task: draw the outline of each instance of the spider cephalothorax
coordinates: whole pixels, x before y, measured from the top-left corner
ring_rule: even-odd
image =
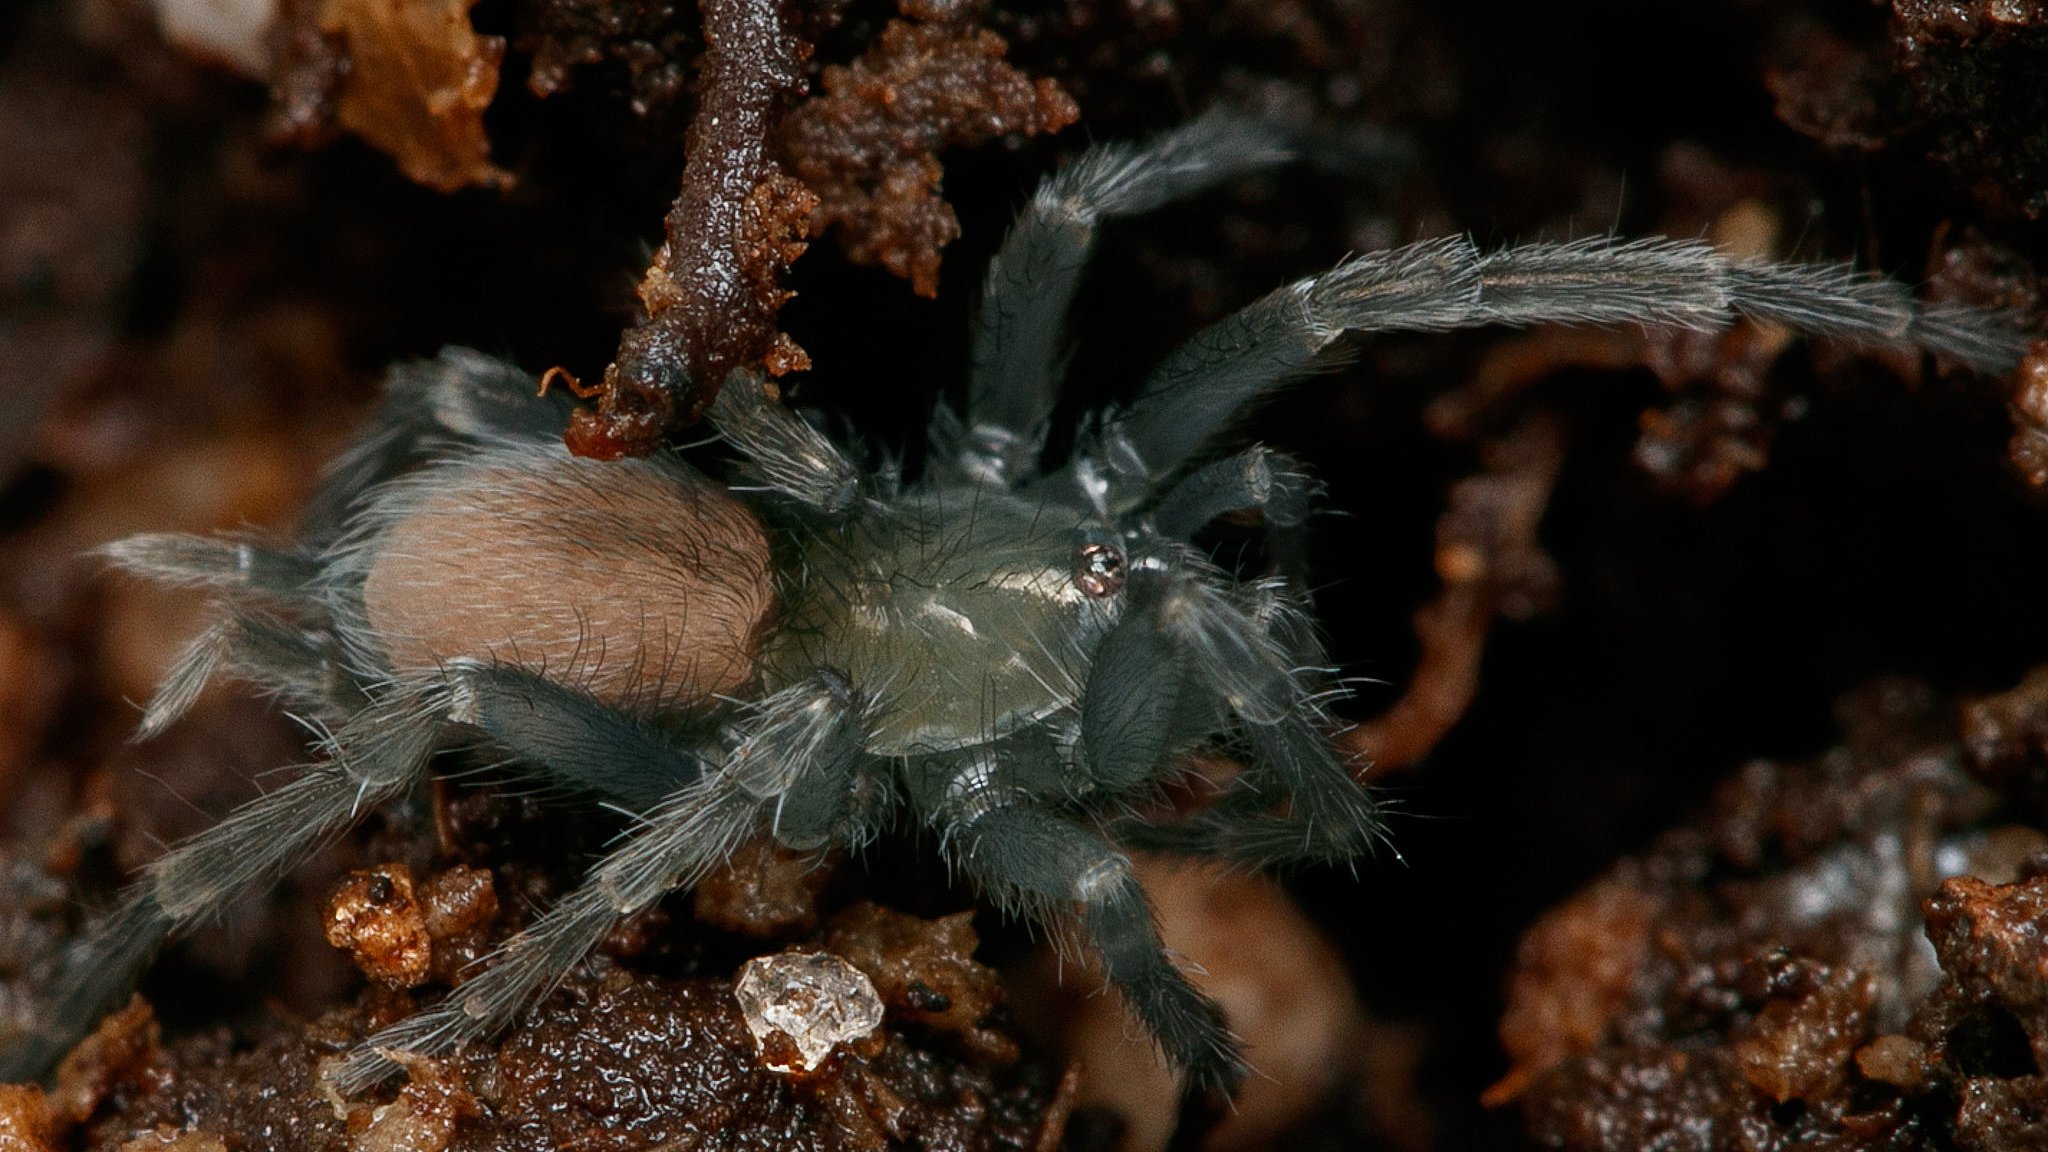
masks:
[[[637,824],[583,883],[438,1004],[370,1038],[330,1074],[348,1092],[390,1072],[392,1051],[437,1052],[502,1027],[581,959],[619,918],[697,880],[749,838],[766,833],[797,850],[865,841],[906,810],[936,832],[943,854],[986,895],[1035,921],[1072,924],[1165,1054],[1199,1083],[1230,1088],[1245,1068],[1220,1012],[1168,959],[1123,848],[1219,855],[1257,865],[1354,859],[1381,835],[1375,805],[1330,743],[1332,688],[1300,588],[1285,575],[1240,580],[1212,565],[1191,539],[1219,516],[1257,515],[1280,545],[1303,524],[1312,487],[1263,448],[1206,460],[1211,436],[1256,397],[1311,366],[1344,332],[1536,323],[1718,325],[1742,314],[1857,342],[1928,349],[1986,372],[2011,369],[2026,341],[2004,317],[1919,306],[1900,285],[1831,267],[1732,263],[1700,243],[1600,240],[1484,252],[1456,237],[1359,257],[1274,293],[1199,335],[1048,464],[1063,317],[1098,224],[1288,157],[1272,125],[1217,113],[1145,147],[1094,150],[1040,188],[990,270],[965,406],[938,413],[923,475],[869,474],[744,372],[726,382],[711,418],[738,458],[723,485],[671,457],[603,464],[569,457],[558,441],[564,409],[514,368],[462,349],[394,371],[382,426],[338,466],[301,542],[280,548],[186,537],[138,537],[111,550],[124,567],[218,591],[219,618],[174,671],[144,719],[146,733],[172,721],[216,671],[234,672],[316,718],[328,734],[293,780],[169,851],[83,949],[42,1033],[0,1060],[0,1079],[41,1070],[132,981],[157,944],[249,886],[273,880],[364,810],[411,787],[437,748],[482,737],[521,766],[633,810]],[[1160,826],[1131,815],[1192,750],[1224,745],[1245,764],[1228,793],[1198,815]]]

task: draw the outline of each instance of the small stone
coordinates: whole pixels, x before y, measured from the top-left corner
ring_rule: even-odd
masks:
[[[836,1046],[864,1038],[873,1033],[883,1018],[883,1004],[868,976],[835,954],[792,952],[754,958],[742,966],[734,991],[748,1027],[762,1051],[764,1066],[776,1072],[793,1073],[815,1070]]]

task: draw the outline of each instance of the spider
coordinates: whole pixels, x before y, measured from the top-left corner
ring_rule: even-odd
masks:
[[[460,348],[394,371],[378,427],[337,465],[297,543],[145,535],[109,550],[119,567],[216,593],[216,620],[172,669],[141,722],[144,736],[172,722],[217,673],[248,680],[321,725],[312,760],[287,782],[166,853],[78,949],[40,1030],[0,1059],[0,1081],[40,1073],[131,985],[160,943],[251,887],[273,882],[368,809],[412,788],[437,750],[480,740],[536,776],[600,796],[634,814],[631,829],[566,896],[437,1004],[371,1037],[327,1071],[339,1091],[365,1091],[395,1069],[392,1053],[438,1054],[503,1028],[581,961],[618,919],[694,882],[762,833],[798,851],[864,843],[909,813],[935,833],[941,854],[988,898],[1035,923],[1076,928],[1139,1023],[1193,1086],[1230,1092],[1248,1069],[1220,1010],[1170,960],[1124,850],[1210,854],[1259,867],[1354,860],[1382,839],[1383,813],[1330,740],[1341,685],[1330,676],[1297,579],[1230,576],[1190,541],[1219,516],[1260,515],[1277,553],[1307,520],[1313,483],[1262,446],[1215,459],[1209,443],[1248,404],[1313,367],[1345,333],[1548,323],[1712,327],[1746,316],[1859,344],[1924,349],[1989,374],[2011,371],[2028,342],[2009,317],[1917,303],[1902,285],[1830,266],[1730,262],[1701,242],[1599,239],[1482,251],[1466,238],[1432,240],[1352,258],[1225,317],[1172,354],[1126,403],[1087,421],[1064,454],[1048,458],[1065,314],[1099,225],[1291,158],[1286,135],[1258,116],[1216,111],[1145,145],[1096,147],[1040,185],[988,271],[964,405],[935,413],[923,474],[868,473],[745,370],[727,380],[710,417],[737,459],[725,484],[670,455],[607,464],[570,457],[558,438],[567,404],[511,366]],[[1137,803],[1210,746],[1234,752],[1245,768],[1215,805],[1178,822],[1147,822]]]

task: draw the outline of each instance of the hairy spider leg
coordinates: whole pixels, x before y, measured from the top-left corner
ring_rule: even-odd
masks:
[[[421,773],[431,753],[442,710],[431,685],[413,691],[397,690],[380,699],[321,742],[326,755],[281,786],[236,808],[222,822],[185,840],[148,866],[114,911],[66,956],[65,976],[37,1033],[0,1054],[0,1083],[40,1075],[128,993],[164,941],[222,907],[236,894],[273,885],[332,837],[344,831],[370,809],[403,793]]]
[[[1182,823],[1160,826],[1129,818],[1116,823],[1118,837],[1136,848],[1219,856],[1262,866],[1348,862],[1378,846],[1385,832],[1378,804],[1335,754],[1326,732],[1332,723],[1308,678],[1321,674],[1320,651],[1291,617],[1300,611],[1277,588],[1267,621],[1256,620],[1189,570],[1169,573],[1147,612],[1129,614],[1119,628],[1154,628],[1160,639],[1146,644],[1168,648],[1171,667],[1187,669],[1196,690],[1228,711],[1251,754],[1233,790],[1200,814]],[[1300,665],[1293,648],[1307,644],[1316,661]]]
[[[812,771],[839,772],[857,756],[861,741],[859,703],[835,679],[820,676],[748,705],[728,729],[730,750],[711,771],[702,771],[698,751],[678,744],[660,729],[634,724],[616,725],[606,734],[621,742],[594,753],[547,737],[539,746],[521,743],[525,736],[560,725],[589,723],[588,707],[576,705],[571,716],[547,714],[562,702],[560,692],[525,696],[534,715],[502,728],[488,726],[497,713],[481,708],[467,716],[518,757],[538,763],[543,754],[554,757],[545,770],[568,779],[595,779],[622,757],[634,755],[665,762],[664,772],[685,783],[636,817],[636,828],[595,866],[581,886],[483,962],[483,970],[440,1003],[368,1038],[325,1076],[345,1095],[367,1090],[398,1070],[391,1052],[436,1055],[498,1031],[547,992],[587,955],[618,920],[649,906],[674,889],[693,886],[758,830],[777,799]],[[568,765],[567,760],[594,754],[602,762]]]
[[[262,600],[307,605],[306,593],[319,579],[322,568],[317,558],[297,551],[287,551],[230,538],[168,533],[131,536],[106,546],[99,553],[116,566],[170,587],[196,588],[235,593]]]
[[[1125,512],[1146,502],[1158,478],[1173,474],[1248,403],[1269,389],[1312,368],[1345,332],[1442,330],[1498,324],[1646,325],[1709,329],[1745,316],[1860,345],[1921,349],[1993,375],[2013,370],[2031,342],[2013,317],[1966,308],[1921,305],[1902,284],[1840,266],[1734,262],[1708,244],[1660,239],[1625,241],[1607,238],[1525,245],[1484,253],[1468,238],[1454,236],[1357,257],[1321,274],[1284,287],[1201,331],[1157,368],[1128,410],[1106,421],[1098,453],[1110,473],[1108,509]]]
[[[1097,648],[1082,702],[1080,720],[1082,750],[1096,784],[1112,795],[1133,790],[1156,776],[1161,766],[1187,743],[1214,729],[1212,717],[1190,722],[1185,719],[1193,695],[1176,646],[1144,609],[1133,607],[1103,639]]]
[[[223,602],[214,606],[215,621],[180,653],[147,705],[135,739],[152,739],[189,710],[206,684],[222,673],[254,685],[300,714],[323,719],[352,715],[367,705],[368,698],[354,679],[343,670],[328,633],[298,626],[251,605]]]
[[[1222,517],[1257,512],[1263,522],[1270,566],[1299,588],[1306,585],[1308,569],[1306,526],[1319,486],[1289,458],[1258,444],[1242,452],[1194,469],[1172,486],[1149,515],[1155,529],[1170,540],[1189,541],[1197,531]]]
[[[1232,1093],[1248,1072],[1238,1041],[1230,1032],[1220,1006],[1192,985],[1168,956],[1149,905],[1126,856],[1094,834],[1040,807],[1011,777],[1032,767],[1010,763],[1019,749],[979,749],[926,765],[923,795],[926,818],[943,835],[945,853],[984,895],[1035,923],[1076,922],[1102,964],[1103,973],[1175,1067],[1185,1070],[1191,1088]]]
[[[447,346],[432,359],[397,363],[387,372],[385,395],[369,428],[327,468],[322,483],[302,515],[302,540],[314,545],[330,544],[345,531],[364,494],[380,483],[403,474],[436,449],[455,443],[483,443],[501,439],[558,439],[575,404],[563,391],[542,395],[531,376],[515,366],[467,347]]]
[[[585,692],[559,684],[534,671],[510,665],[458,658],[447,665],[450,706],[447,720],[479,729],[499,746],[515,754],[512,770],[530,770],[581,792],[607,797],[635,811],[648,809],[703,775],[698,757],[681,749],[670,734]]]
[[[834,518],[854,508],[865,492],[860,471],[832,441],[766,393],[762,378],[747,369],[732,371],[712,407],[710,417],[722,436],[744,454],[743,476],[759,488],[780,495],[817,514]]]
[[[318,561],[301,553],[272,549],[251,542],[180,534],[134,536],[108,546],[101,553],[117,567],[169,586],[213,591],[212,623],[179,653],[148,704],[135,739],[153,738],[190,709],[208,682],[223,672],[261,685],[290,705],[321,715],[347,714],[367,703],[357,685],[341,671],[328,639],[329,619],[313,588],[321,572]]]
[[[1239,176],[1289,161],[1295,151],[1283,123],[1237,111],[1218,109],[1144,145],[1099,145],[1041,183],[987,270],[973,341],[966,430],[961,432],[952,413],[942,408],[934,423],[934,456],[962,464],[970,477],[1008,484],[1033,470],[1057,396],[1066,315],[1102,221],[1141,214]]]
[[[1199,530],[1223,516],[1258,511],[1272,529],[1293,529],[1306,522],[1315,485],[1290,460],[1260,444],[1239,453],[1193,470],[1172,487],[1150,514],[1158,533],[1170,539],[1187,541]]]

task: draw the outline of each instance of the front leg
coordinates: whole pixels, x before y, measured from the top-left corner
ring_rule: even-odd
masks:
[[[954,837],[953,859],[982,889],[1004,903],[1020,907],[1034,920],[1048,920],[1070,909],[1100,960],[1105,974],[1169,1060],[1187,1075],[1189,1088],[1232,1095],[1250,1070],[1218,1004],[1190,983],[1166,953],[1152,910],[1125,856],[1094,835],[1039,808],[1017,805],[990,811]]]
[[[1167,955],[1148,902],[1125,856],[1096,835],[1037,806],[1030,791],[1015,784],[1017,776],[1034,776],[1037,766],[998,766],[993,751],[985,748],[922,767],[922,786],[917,789],[928,822],[940,833],[949,858],[990,900],[1039,924],[1075,921],[1099,958],[1105,974],[1171,1063],[1186,1074],[1189,1088],[1233,1094],[1249,1069],[1218,1004],[1192,985]]]
[[[1121,622],[1119,630],[1152,624],[1160,638],[1151,642],[1172,654],[1162,665],[1185,670],[1188,698],[1229,719],[1250,755],[1234,790],[1206,811],[1182,823],[1161,827],[1127,819],[1116,826],[1120,839],[1142,848],[1221,856],[1267,867],[1302,862],[1346,863],[1379,845],[1384,827],[1378,805],[1339,758],[1326,730],[1330,726],[1314,663],[1319,653],[1297,608],[1275,587],[1248,610],[1219,590],[1220,578],[1210,577],[1192,560],[1183,560],[1183,569],[1165,574],[1152,607]]]

